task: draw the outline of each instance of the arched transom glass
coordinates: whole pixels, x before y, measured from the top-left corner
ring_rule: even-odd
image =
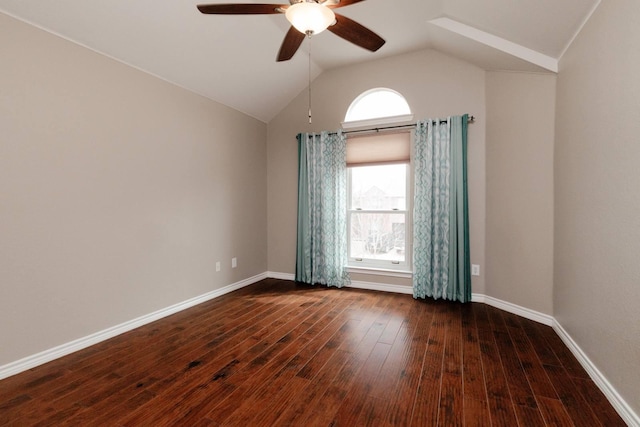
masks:
[[[358,96],[351,104],[346,114],[345,122],[350,122],[380,118],[401,116],[411,114],[410,108],[404,97],[399,93],[391,89],[385,88],[376,88],[367,91]]]

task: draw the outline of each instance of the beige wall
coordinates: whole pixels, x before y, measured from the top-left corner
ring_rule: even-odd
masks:
[[[8,17],[0,14],[0,211],[0,366],[166,307],[266,271],[266,124]],[[229,268],[232,256],[238,257],[238,269]],[[215,261],[222,261],[222,272],[215,273]]]
[[[603,1],[561,61],[557,89],[557,109],[555,163],[555,227],[554,316],[635,411],[640,414],[640,204],[640,81],[637,74],[640,69],[639,27],[640,3],[636,0],[621,0],[613,2]]]
[[[361,93],[371,88],[384,87],[393,89],[404,95],[417,119],[421,119],[469,113],[477,117],[476,122],[469,126],[469,176],[471,247],[471,261],[484,267],[485,221],[485,72],[479,68],[431,50],[426,50],[325,72],[312,83],[313,124],[309,126],[307,116],[307,92],[303,92],[268,124],[268,265],[271,272],[294,273],[295,265],[297,181],[297,152],[296,133],[339,129],[350,103]],[[352,275],[353,280],[399,284],[410,286],[410,280],[375,276]],[[484,275],[473,278],[473,292],[484,293]]]
[[[486,265],[486,293],[493,297],[550,315],[553,311],[553,164],[556,75],[498,72],[487,72],[487,129],[486,174],[487,178]]]

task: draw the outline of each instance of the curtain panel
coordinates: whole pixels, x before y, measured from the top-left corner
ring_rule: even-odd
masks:
[[[450,117],[446,122],[438,120],[418,121],[415,131],[413,161],[414,166],[413,267],[413,294],[415,298],[440,298],[454,301],[467,302],[471,299],[467,171],[467,129],[468,115]]]
[[[304,283],[341,287],[350,283],[347,267],[347,222],[346,215],[347,191],[346,136],[340,131],[336,133],[323,132],[316,134],[303,133],[298,135],[298,152],[299,156],[298,185],[297,250],[295,280]]]

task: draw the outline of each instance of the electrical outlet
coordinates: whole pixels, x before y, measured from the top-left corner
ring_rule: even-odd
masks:
[[[233,258],[232,258],[231,262],[231,266],[232,268],[236,268],[237,266],[237,258],[235,257]]]
[[[476,264],[472,264],[472,275],[475,276],[479,276],[480,274],[480,266]]]
[[[222,271],[221,270],[221,264],[218,260],[218,262],[216,262],[216,272]]]

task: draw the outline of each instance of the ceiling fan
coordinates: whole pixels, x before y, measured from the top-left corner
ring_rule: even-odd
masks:
[[[346,40],[359,46],[374,52],[385,44],[385,40],[367,28],[353,20],[332,11],[334,9],[360,2],[365,0],[289,0],[291,4],[249,4],[237,3],[197,5],[198,10],[204,14],[233,15],[278,14],[284,13],[287,19],[292,25],[285,37],[278,54],[277,61],[285,61],[292,58],[300,46],[305,37],[320,33],[326,29]]]

